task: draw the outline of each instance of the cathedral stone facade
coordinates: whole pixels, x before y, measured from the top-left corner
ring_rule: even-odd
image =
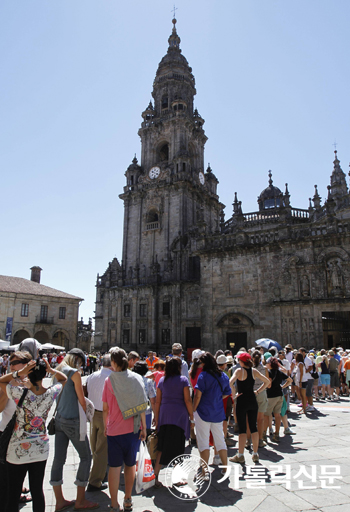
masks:
[[[151,349],[167,353],[173,342],[180,342],[188,351],[199,347],[212,351],[229,348],[235,352],[242,346],[251,347],[258,338],[269,337],[284,344],[320,348],[340,344],[350,348],[350,197],[345,176],[335,151],[334,167],[328,189],[328,196],[323,205],[316,187],[307,209],[292,208],[287,183],[284,192],[274,185],[270,171],[268,186],[259,196],[257,212],[244,213],[235,193],[232,216],[225,221],[224,207],[217,194],[218,180],[210,167],[204,167],[204,148],[207,138],[203,129],[204,120],[193,106],[193,99],[196,92],[192,70],[180,49],[180,41],[174,20],[167,53],[160,62],[153,85],[153,100],[142,114],[143,121],[139,130],[142,146],[140,166],[136,157],[126,171],[126,185],[120,197],[124,202],[124,227],[122,260],[113,259],[103,275],[98,275],[95,318],[95,348],[107,349],[116,345],[141,352]]]

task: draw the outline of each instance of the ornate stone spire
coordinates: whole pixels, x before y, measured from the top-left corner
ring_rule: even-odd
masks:
[[[168,40],[169,44],[169,50],[174,49],[180,50],[180,42],[181,40],[177,33],[176,29],[176,25],[177,21],[174,17],[172,21],[173,25],[172,33],[170,36]]]
[[[334,151],[335,157],[333,162],[334,168],[330,180],[331,185],[330,188],[330,196],[335,200],[337,208],[343,203],[344,197],[348,195],[348,188],[346,182],[346,178],[345,173],[341,170],[340,162],[337,156],[337,150]]]
[[[241,209],[242,202],[237,200],[237,192],[235,192],[235,195],[233,205],[233,213],[237,215],[238,214],[242,214],[242,207]]]
[[[270,169],[268,174],[269,178],[269,185],[272,186],[273,182],[272,177],[272,173]]]
[[[286,183],[285,186],[285,193],[283,197],[284,204],[287,208],[290,204],[290,196],[288,188],[288,183]]]
[[[314,185],[315,191],[315,193],[312,199],[312,200],[314,204],[315,209],[318,210],[321,208],[321,197],[320,197],[318,192],[317,185]]]

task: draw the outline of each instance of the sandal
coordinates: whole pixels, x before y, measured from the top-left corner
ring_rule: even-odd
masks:
[[[19,500],[19,503],[24,504],[32,501],[32,497],[31,496],[23,495],[22,495]]]
[[[131,512],[133,508],[133,503],[131,498],[124,498],[123,507],[124,512]]]

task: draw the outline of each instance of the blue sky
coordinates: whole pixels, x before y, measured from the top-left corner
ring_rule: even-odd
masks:
[[[3,0],[0,4],[0,85],[0,152],[2,205],[0,274],[29,278],[31,265],[43,267],[42,283],[84,298],[79,314],[86,319],[93,315],[97,272],[103,273],[114,256],[121,258],[123,205],[118,197],[125,183],[124,173],[135,153],[140,160],[140,142],[137,132],[141,123],[141,114],[151,99],[152,83],[160,60],[167,50],[167,40],[170,35],[173,3],[162,0],[121,2],[116,0]],[[350,113],[349,94],[350,2],[346,0],[237,0],[178,0],[176,6],[177,28],[183,52],[193,69],[197,91],[195,105],[206,122],[204,126],[208,139],[204,155],[219,180],[219,198],[226,206],[226,220],[231,216],[233,198],[236,190],[244,212],[256,211],[257,195],[268,185],[268,170],[272,169],[274,184],[283,189],[287,181],[293,207],[307,208],[316,183],[321,197],[325,198],[333,165],[335,140],[342,169],[347,173],[350,159]]]

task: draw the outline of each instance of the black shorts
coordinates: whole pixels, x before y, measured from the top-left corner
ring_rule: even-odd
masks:
[[[108,465],[111,467],[122,467],[123,461],[126,466],[133,467],[136,463],[136,456],[139,449],[140,442],[138,433],[128,433],[124,434],[115,436],[107,436],[108,452]]]

